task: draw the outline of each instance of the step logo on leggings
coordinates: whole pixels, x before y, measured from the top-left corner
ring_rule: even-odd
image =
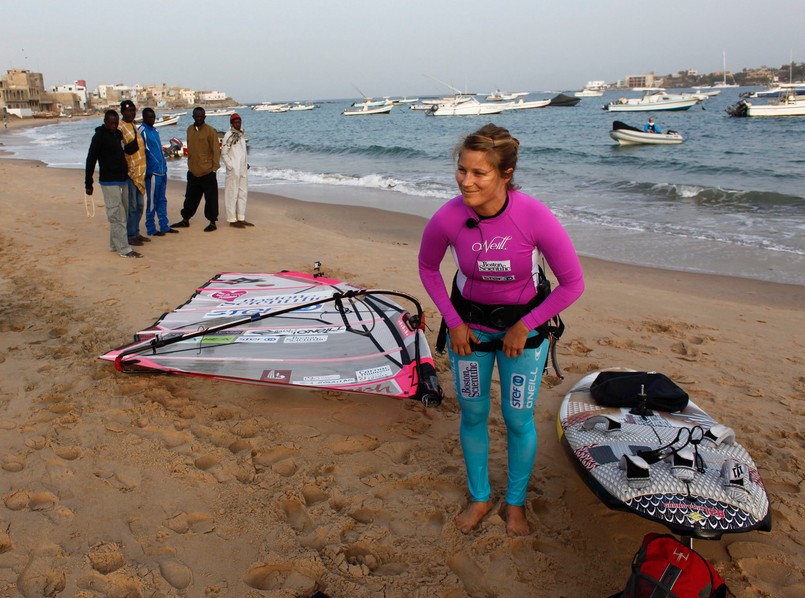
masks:
[[[536,396],[536,384],[532,377],[527,378],[520,374],[513,374],[511,378],[510,405],[516,409],[531,409],[534,404]]]

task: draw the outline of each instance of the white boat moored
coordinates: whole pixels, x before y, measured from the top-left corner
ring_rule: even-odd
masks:
[[[797,94],[795,89],[787,89],[784,95],[777,100],[772,100],[766,103],[756,103],[747,99],[741,100],[737,103],[724,109],[730,116],[741,117],[778,117],[805,116],[805,96],[801,96]]]
[[[686,110],[697,104],[701,100],[694,96],[689,95],[669,94],[662,91],[646,91],[642,98],[622,98],[605,105],[603,109],[613,112],[634,112],[668,110]]]
[[[378,115],[376,114],[389,114],[394,106],[393,102],[388,102],[385,104],[372,107],[366,105],[361,108],[356,108],[352,109],[348,108],[342,111],[342,115],[347,116]]]
[[[541,108],[548,106],[551,102],[551,99],[529,101],[525,101],[521,98],[518,100],[510,103],[507,110],[521,110]]]
[[[438,116],[472,116],[498,114],[511,107],[511,104],[503,102],[485,103],[478,102],[475,98],[471,97],[469,99],[456,103],[453,102],[433,105],[426,113],[427,115]]]

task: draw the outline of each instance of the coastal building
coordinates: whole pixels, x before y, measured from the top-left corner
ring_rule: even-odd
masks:
[[[199,91],[196,95],[200,103],[205,103],[222,102],[228,99],[226,93],[217,91]]]
[[[68,84],[53,86],[49,87],[49,94],[59,112],[71,112],[73,113],[86,111],[88,107],[88,96],[86,86],[83,81],[77,81],[72,84]]]
[[[22,69],[9,69],[6,74],[0,77],[0,108],[19,117],[30,117],[40,113],[50,111],[52,106],[52,100],[47,96],[44,85],[44,79],[42,73],[37,73]]]
[[[662,85],[662,80],[656,77],[655,72],[651,72],[643,75],[627,75],[625,82],[625,87],[632,88],[647,88],[658,87]]]

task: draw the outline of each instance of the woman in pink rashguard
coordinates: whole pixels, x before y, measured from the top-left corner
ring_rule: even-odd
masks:
[[[537,329],[574,302],[584,292],[583,274],[574,246],[560,222],[544,204],[518,190],[513,181],[520,143],[504,128],[490,124],[467,136],[454,152],[457,159],[456,180],[461,194],[442,206],[425,227],[419,254],[419,271],[423,285],[441,313],[448,329],[449,355],[461,414],[460,437],[467,472],[470,502],[454,521],[463,534],[473,531],[494,506],[488,472],[489,437],[487,423],[490,411],[492,372],[496,361],[500,377],[501,408],[507,431],[508,473],[504,515],[509,535],[527,535],[530,531],[524,507],[526,491],[536,457],[537,437],[533,414],[548,351],[547,337]],[[539,294],[539,258],[544,258],[559,284],[546,298]],[[450,292],[440,273],[440,265],[449,247],[458,269]]]

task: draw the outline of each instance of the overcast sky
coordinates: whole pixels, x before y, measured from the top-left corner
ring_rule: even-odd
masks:
[[[449,89],[432,78],[469,92],[560,90],[580,89],[589,79],[612,82],[631,74],[666,74],[694,67],[703,73],[721,71],[724,51],[729,71],[764,66],[778,67],[791,61],[805,62],[805,0],[677,0],[656,3],[643,0],[569,0],[548,2],[539,0],[233,0],[211,3],[200,0],[138,0],[116,3],[95,0],[4,3],[0,37],[0,72],[17,67],[43,73],[47,86],[85,80],[91,89],[101,83],[163,83],[224,92],[241,102],[354,98],[358,89],[368,96],[411,96],[449,93]]]

